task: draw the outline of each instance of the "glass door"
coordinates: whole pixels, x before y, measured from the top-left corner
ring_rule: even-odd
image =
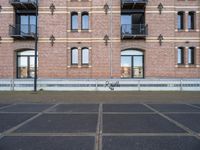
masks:
[[[143,56],[133,56],[133,60],[132,58],[133,64],[133,78],[143,78],[144,75],[143,74],[144,70],[143,72]]]
[[[130,56],[121,56],[121,78],[132,78],[132,57]]]

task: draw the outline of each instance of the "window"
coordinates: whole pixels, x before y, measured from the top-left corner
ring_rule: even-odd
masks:
[[[74,65],[78,65],[78,49],[76,48],[72,48],[71,51],[71,64]]]
[[[183,47],[179,47],[178,50],[178,52],[177,57],[178,55],[177,59],[178,57],[178,62],[176,63],[180,64],[184,64],[184,48]]]
[[[190,47],[189,49],[188,47],[188,64],[195,64],[195,48],[194,47]]]
[[[89,63],[89,52],[88,48],[83,48],[82,51],[82,64],[85,65],[83,64],[88,65]]]
[[[178,25],[177,23],[178,27],[177,25],[178,30],[183,30],[184,28],[184,12],[178,12],[178,19],[177,17],[178,21]]]
[[[71,29],[74,30],[78,30],[78,13],[76,12],[72,12],[71,15]]]
[[[36,29],[36,16],[34,15],[18,14],[17,13],[16,24],[16,28],[17,28],[19,32],[19,36],[20,35],[35,33]]]
[[[126,50],[121,52],[121,78],[144,78],[144,54],[143,52],[138,50],[130,49],[131,50]]]
[[[88,30],[89,28],[89,17],[88,12],[83,12],[82,15],[82,30]]]
[[[23,51],[17,52],[17,78],[34,78],[35,72],[35,54],[34,56],[35,52],[32,50],[25,50],[27,51]]]
[[[193,30],[195,27],[195,13],[193,12],[189,12],[188,17],[188,28],[189,30]]]

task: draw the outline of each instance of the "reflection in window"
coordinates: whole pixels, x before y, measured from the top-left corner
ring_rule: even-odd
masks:
[[[188,50],[188,64],[194,64],[195,62],[195,51],[194,47],[190,47]]]
[[[34,61],[35,57],[34,52],[35,51],[29,50],[25,51],[21,51],[17,53],[17,78],[34,78],[35,72],[35,59]]]
[[[177,23],[178,27],[177,25],[178,30],[183,30],[184,28],[184,12],[178,12],[178,19],[177,17],[178,21]]]
[[[71,53],[71,64],[74,65],[78,65],[78,49],[76,48],[72,48]]]
[[[71,15],[71,29],[74,30],[78,30],[78,13],[76,12],[72,12]]]
[[[178,49],[177,59],[178,57],[178,62],[176,63],[180,64],[184,64],[184,48],[180,47]]]
[[[88,30],[89,28],[89,17],[88,12],[83,12],[82,15],[82,29],[84,30]]]
[[[89,64],[89,52],[88,48],[83,48],[82,51],[82,64]]]
[[[189,12],[188,17],[188,28],[189,30],[193,30],[195,27],[195,21],[194,16],[195,18],[195,13],[193,12]]]

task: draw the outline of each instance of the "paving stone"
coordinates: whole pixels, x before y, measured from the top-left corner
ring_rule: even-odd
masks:
[[[174,124],[170,122],[162,117],[156,114],[120,114],[122,115],[116,114],[104,114],[103,117],[103,132],[106,133],[184,133],[185,131],[178,127]]]
[[[103,107],[103,112],[152,112],[150,109],[141,104],[104,104]]]
[[[37,137],[12,137],[8,136],[10,137],[4,137],[4,138],[0,140],[0,149],[3,150],[94,150],[94,144],[95,142],[94,137],[56,137],[41,137],[43,136]]]
[[[116,136],[118,137],[105,136],[107,137],[103,137],[103,150],[199,150],[200,148],[200,140],[197,139],[193,137],[177,137],[179,136],[173,137],[158,137],[160,136],[154,137],[156,136],[152,137],[148,136],[149,137],[133,137],[127,136],[129,137],[124,136],[120,137]]]
[[[187,105],[183,104],[152,104],[148,105],[150,106],[157,110],[161,112],[200,112],[200,109]]]
[[[99,108],[99,105],[97,104],[61,104],[55,107],[48,111],[53,112],[98,112]]]
[[[200,133],[200,114],[167,114],[168,116],[177,121],[185,126],[189,127],[190,129],[199,133]]]
[[[0,132],[6,131],[7,130],[17,125],[30,118],[35,114],[9,114],[1,113],[0,116]]]
[[[0,110],[2,113],[2,111],[5,112],[40,112],[50,107],[51,106],[53,105],[49,104],[17,104],[15,105],[14,105],[10,107],[3,109]]]
[[[16,131],[15,132],[35,133],[75,133],[92,132],[96,132],[98,115],[96,114],[52,114],[45,114],[43,115],[42,115],[25,125],[20,128]]]

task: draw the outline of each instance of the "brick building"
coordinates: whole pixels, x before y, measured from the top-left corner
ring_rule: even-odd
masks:
[[[34,77],[35,71],[34,67],[35,47],[37,45],[38,53],[38,78],[200,78],[200,0],[49,0],[51,1],[43,0],[6,0],[0,0],[0,78],[30,78]],[[36,18],[37,10],[39,15]]]

